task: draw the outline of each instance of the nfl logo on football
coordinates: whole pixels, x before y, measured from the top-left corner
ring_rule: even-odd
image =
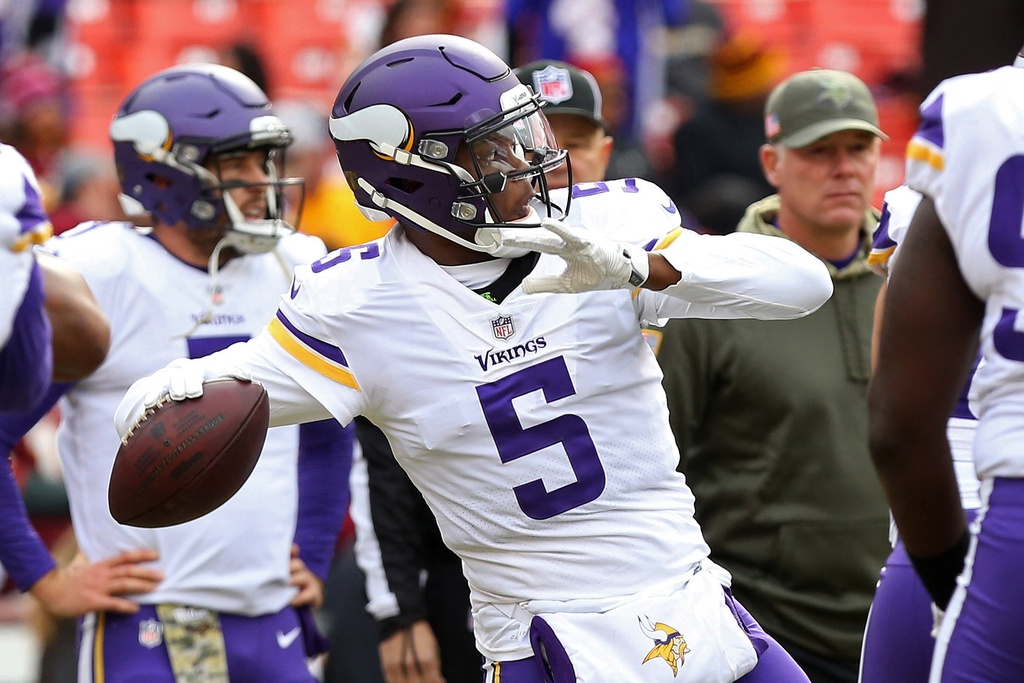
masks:
[[[513,319],[511,316],[499,316],[491,321],[493,334],[496,339],[502,341],[509,339],[515,334]]]

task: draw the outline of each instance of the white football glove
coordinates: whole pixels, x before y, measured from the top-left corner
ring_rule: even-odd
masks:
[[[527,294],[543,292],[567,293],[640,287],[649,277],[649,256],[641,246],[618,242],[550,218],[542,219],[542,229],[518,230],[513,234],[501,235],[504,246],[520,247],[558,256],[566,262],[566,268],[557,276],[530,276],[523,281],[522,288]]]
[[[131,385],[116,409],[114,418],[115,428],[123,441],[146,415],[148,411],[163,404],[169,400],[180,401],[191,398],[196,398],[202,395],[204,381],[218,377],[230,377],[252,382],[251,374],[240,368],[220,368],[215,376],[208,376],[201,364],[185,359],[177,359],[153,374],[138,380]]]

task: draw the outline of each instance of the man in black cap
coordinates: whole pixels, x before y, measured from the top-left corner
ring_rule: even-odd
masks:
[[[588,72],[563,62],[551,60],[539,60],[515,69],[515,73],[521,82],[533,88],[547,103],[543,110],[549,122],[558,145],[569,152],[573,183],[603,181],[605,177],[613,146],[613,139],[608,133],[608,127],[602,117],[602,97],[595,78]],[[554,188],[567,186],[569,182],[567,167],[548,173],[549,185]]]

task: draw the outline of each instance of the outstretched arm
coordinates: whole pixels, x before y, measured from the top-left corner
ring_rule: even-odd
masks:
[[[559,273],[536,273],[523,281],[523,290],[528,293],[551,292],[560,293],[642,288],[661,292],[678,301],[659,306],[660,317],[694,317],[783,319],[801,317],[819,308],[832,295],[832,281],[825,264],[792,242],[778,237],[740,233],[723,236],[701,235],[685,229],[676,229],[659,241],[650,253],[638,245],[620,242],[559,221],[544,219],[543,228],[506,231],[499,235],[504,245],[526,248],[560,257],[566,265]]]

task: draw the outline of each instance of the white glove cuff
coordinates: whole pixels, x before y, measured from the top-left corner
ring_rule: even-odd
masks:
[[[623,256],[630,262],[631,272],[627,283],[632,287],[639,288],[649,279],[650,269],[650,262],[648,252],[638,245],[622,244],[622,250]]]

